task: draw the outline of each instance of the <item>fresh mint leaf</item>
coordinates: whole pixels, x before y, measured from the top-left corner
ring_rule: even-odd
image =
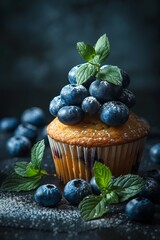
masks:
[[[95,50],[92,46],[84,42],[78,42],[77,45],[77,49],[81,57],[88,62],[92,59],[93,59],[95,55],[96,55]]]
[[[106,34],[105,34],[101,36],[96,43],[95,48],[96,55],[100,56],[99,57],[99,63],[101,63],[105,61],[109,55],[110,53],[110,46],[108,38],[107,38]]]
[[[116,192],[119,197],[119,202],[122,202],[127,200],[140,192],[143,187],[145,182],[143,178],[139,177],[138,175],[128,174],[129,175],[125,175],[115,178],[112,182],[110,186],[110,188],[115,187],[113,186],[119,187],[122,189],[117,191],[115,189],[114,191]]]
[[[3,182],[1,186],[2,190],[7,191],[14,191],[18,192],[23,191],[29,191],[35,189],[40,185],[42,178],[42,176],[25,177],[23,177],[15,173],[13,173],[13,174],[6,178],[4,182]]]
[[[97,68],[96,66],[88,63],[84,63],[86,64],[83,64],[77,69],[76,74],[77,84],[80,85],[82,84],[88,79],[92,76],[94,76],[96,74]]]
[[[96,56],[90,60],[89,63],[90,63],[97,66],[98,70],[98,72],[100,67],[99,60],[99,56],[98,55],[94,55]]]
[[[18,162],[14,164],[14,169],[17,174],[21,176],[26,177],[28,176],[26,172],[27,166],[28,166],[28,162],[24,162],[26,161],[22,162]]]
[[[41,163],[43,158],[45,147],[44,140],[42,140],[38,142],[32,147],[31,154],[31,160],[33,167],[34,168],[38,170],[40,170],[41,166]]]
[[[83,219],[87,221],[93,219],[99,218],[105,214],[105,213],[109,211],[108,207],[106,206],[106,202],[105,198],[104,198],[100,195],[101,196],[89,195],[81,201],[79,205],[80,213]]]
[[[106,81],[113,84],[118,85],[122,85],[122,76],[120,70],[117,66],[109,66],[109,65],[105,67],[98,72],[96,76],[97,78],[97,79]]]
[[[34,168],[33,164],[31,163],[33,162],[29,162],[28,167],[27,165],[26,172],[27,176],[31,177],[29,176],[35,176],[40,174],[40,170]]]
[[[39,170],[35,169],[32,164],[32,162],[28,162],[30,163],[23,161],[25,162],[19,162],[15,163],[14,168],[15,172],[19,175],[25,177],[29,177],[34,176],[39,174]]]
[[[119,202],[119,198],[118,194],[114,191],[112,191],[106,194],[108,195],[106,197],[108,198],[106,199],[107,203],[112,204],[120,203]]]
[[[112,174],[109,168],[110,167],[108,167],[101,163],[96,161],[93,168],[95,180],[100,190],[102,191],[106,190],[109,183],[112,177]]]

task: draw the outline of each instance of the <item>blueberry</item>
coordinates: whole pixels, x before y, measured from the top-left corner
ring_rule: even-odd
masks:
[[[122,84],[123,88],[127,88],[129,86],[130,82],[130,78],[127,72],[123,70],[121,70],[122,80]]]
[[[76,75],[76,73],[77,69],[82,65],[80,64],[75,66],[68,72],[68,79],[71,84],[77,84]]]
[[[69,85],[64,86],[61,91],[61,93],[60,93],[62,98],[63,98],[66,103],[66,105],[80,105],[84,99],[84,98],[88,96],[88,91],[84,86],[80,85],[76,86],[78,85],[69,84]]]
[[[34,200],[40,205],[47,207],[54,207],[61,201],[62,197],[61,191],[54,185],[52,184],[47,184],[40,186],[35,192],[34,196]]]
[[[147,178],[152,178],[158,182],[160,185],[160,170],[158,169],[153,169],[151,170],[145,171],[140,173],[140,176],[146,179]]]
[[[156,144],[155,145],[151,147],[150,152],[150,157],[153,162],[157,164],[160,164],[160,143]]]
[[[31,143],[29,139],[23,136],[14,136],[10,138],[9,138],[7,142],[6,141],[6,146],[7,152],[8,152],[10,156],[15,157],[19,157],[28,155],[31,149]]]
[[[75,66],[69,71],[68,75],[68,79],[71,84],[77,84],[76,75],[76,73],[77,69],[83,64],[78,64],[80,65]],[[82,85],[86,87],[87,89],[91,83],[92,83],[95,79],[94,75],[93,77],[90,77],[90,78],[86,80],[87,81],[82,84]]]
[[[18,120],[16,118],[12,117],[6,117],[8,118],[4,118],[0,120],[0,131],[3,132],[11,132],[15,130],[15,129],[18,125]]]
[[[129,219],[132,220],[142,222],[146,222],[152,220],[153,216],[154,216],[155,208],[154,204],[148,199],[146,198],[137,198],[130,200],[127,204],[125,208],[125,212]]]
[[[99,189],[95,180],[95,177],[92,177],[90,181],[90,183],[92,190],[94,194],[99,195],[101,193]]]
[[[101,105],[97,100],[97,99],[91,96],[90,96],[88,97],[87,97],[83,100],[82,105],[82,109],[84,112],[90,114],[88,115],[92,115],[98,112],[101,106]]]
[[[66,106],[66,105],[65,101],[60,97],[62,96],[58,96],[54,97],[50,103],[49,108],[50,113],[54,116],[56,117],[58,112],[60,109],[61,108],[64,106]]]
[[[70,125],[74,125],[79,123],[83,120],[84,114],[81,108],[77,106],[65,106],[61,108],[58,112],[58,116],[59,122],[60,120],[63,124]]]
[[[31,107],[33,108],[30,108],[26,110],[22,113],[22,118],[21,116],[22,123],[29,123],[38,127],[43,127],[46,123],[46,121],[45,114],[41,108],[35,107]]]
[[[64,196],[67,201],[74,205],[78,205],[83,199],[85,197],[91,194],[92,192],[90,184],[85,181],[86,180],[80,179],[74,179],[70,181],[65,185],[64,192]]]
[[[96,80],[92,82],[89,88],[90,95],[96,98],[100,103],[104,103],[108,101],[115,100],[117,100],[120,96],[122,93],[122,86],[116,85],[109,83],[106,81],[104,81]]]
[[[160,185],[157,181],[152,178],[147,178],[145,181],[145,185],[142,189],[141,191],[138,195],[141,197],[148,198],[150,200],[154,203],[155,203],[159,204],[160,202]]]
[[[136,101],[135,95],[129,90],[127,89],[123,89],[122,93],[119,99],[119,101],[123,103],[129,108],[133,107],[135,105]]]
[[[128,119],[129,115],[129,111],[127,106],[124,104],[118,101],[111,101],[106,103],[102,106],[102,107],[100,111],[100,118],[102,121],[103,122],[111,126],[114,126],[119,125],[125,123]]]
[[[37,127],[36,127],[32,125],[27,123],[25,123],[18,125],[18,126],[15,131],[14,134],[16,136],[24,136],[28,138],[31,142],[34,142],[37,138],[38,132]]]

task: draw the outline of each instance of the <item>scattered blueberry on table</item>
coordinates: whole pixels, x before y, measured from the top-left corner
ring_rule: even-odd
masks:
[[[146,178],[145,182],[145,186],[144,186],[139,194],[140,197],[148,198],[150,200],[154,203],[159,204],[160,204],[160,185],[155,179],[151,178]]]
[[[14,135],[17,136],[24,136],[28,138],[33,144],[36,140],[38,135],[38,131],[37,127],[28,123],[23,123],[19,125],[18,126],[15,130]]]
[[[53,184],[44,184],[46,185],[42,185],[35,191],[34,195],[34,199],[38,204],[43,206],[46,207],[54,207],[60,202],[62,198],[62,194],[60,190]]]
[[[31,143],[29,139],[23,136],[14,136],[10,138],[9,138],[6,143],[6,148],[10,156],[15,157],[19,157],[28,155],[31,149]]]
[[[153,162],[160,165],[160,143],[159,143],[155,144],[155,145],[151,147],[150,152],[150,157]]]
[[[92,190],[94,194],[99,195],[101,193],[95,180],[95,177],[93,176],[90,181],[90,183]]]
[[[127,203],[127,204],[125,208],[125,212],[129,219],[132,220],[140,222],[144,222],[151,221],[153,219],[155,211],[155,207],[154,205],[149,199],[145,198],[135,198],[131,200]]]
[[[45,139],[45,143],[48,144],[48,142],[46,130],[46,117],[44,112],[41,108],[37,107],[32,107],[27,109],[23,112],[21,116],[21,120],[17,120],[19,119],[15,117],[5,117],[1,119],[0,120],[0,133],[5,133],[10,134],[10,137],[6,143],[6,149],[9,155],[15,157],[20,157],[28,155],[29,151],[30,151],[32,146],[38,139],[39,138],[43,138]]]
[[[158,182],[160,185],[160,169],[152,169],[150,170],[144,171],[140,173],[140,177],[141,175],[144,179],[148,178],[152,178]]]
[[[5,133],[9,132],[13,132],[18,125],[18,123],[19,123],[17,118],[13,117],[7,117],[0,120],[0,132],[4,132]]]
[[[66,184],[64,188],[64,196],[67,201],[73,205],[78,205],[83,199],[85,197],[91,194],[92,194],[92,192],[91,187],[89,183],[82,179],[73,179]]]
[[[35,126],[39,127],[43,127],[46,123],[46,119],[44,111],[40,108],[36,107],[32,107],[28,109],[23,112],[22,115],[21,119],[22,123],[28,123]]]

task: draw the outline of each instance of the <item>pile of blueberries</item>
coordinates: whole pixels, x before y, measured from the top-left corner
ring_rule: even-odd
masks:
[[[36,141],[39,134],[40,133],[42,139],[47,139],[46,132],[46,117],[44,112],[41,108],[37,107],[32,107],[28,109],[27,109],[22,113],[21,117],[21,121],[18,121],[18,119],[14,117],[1,118],[0,123],[0,132],[3,133],[8,133],[12,135],[13,136],[9,138],[6,143],[6,147],[7,151],[11,157],[18,157],[27,156],[30,152],[31,149],[33,145]]]
[[[81,85],[77,85],[76,74],[77,69],[81,66],[81,64],[74,67],[69,71],[68,75],[68,79],[70,83],[62,88],[59,96],[54,97],[50,104],[49,109],[51,114],[56,117],[64,124],[69,125],[73,125],[79,123],[83,120],[85,114],[91,115],[98,114],[101,120],[105,123],[111,126],[114,126],[122,124],[128,120],[129,114],[129,109],[134,106],[135,102],[135,95],[129,90],[126,88],[129,86],[130,80],[129,75],[125,71],[121,70],[122,79],[122,85],[116,85],[108,82],[95,79],[95,77],[91,77],[85,82]],[[100,68],[102,69],[109,65],[104,65]]]
[[[129,201],[125,206],[125,212],[128,218],[135,221],[142,222],[147,222],[152,220],[154,216],[155,212],[155,204],[156,206],[160,205],[160,169],[154,169],[152,170],[146,171],[140,174],[145,180],[145,184],[143,188],[140,193]],[[89,183],[82,179],[74,179],[70,181],[66,184],[64,188],[64,192],[63,197],[71,204],[77,206],[83,199],[85,197],[93,193],[98,196],[101,193],[97,185],[94,177],[92,177]],[[40,205],[47,207],[55,207],[60,202],[62,198],[62,194],[60,190],[53,184],[46,184],[41,186],[35,191],[34,198],[36,202]],[[150,150],[150,154],[151,160],[155,163],[160,164],[160,143],[154,145]]]

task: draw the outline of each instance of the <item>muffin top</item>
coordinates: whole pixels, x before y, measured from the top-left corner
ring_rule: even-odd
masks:
[[[149,126],[147,122],[143,119],[139,117],[135,114],[131,112],[128,120],[124,124],[117,126],[110,126],[104,123],[100,120],[98,116],[93,117],[85,116],[84,120],[78,124],[71,126],[66,125],[60,122],[57,117],[49,124],[47,128],[47,132],[49,136],[57,141],[74,145],[86,147],[97,147],[97,146],[101,147],[105,146],[116,145],[131,142],[144,137],[149,133]]]

